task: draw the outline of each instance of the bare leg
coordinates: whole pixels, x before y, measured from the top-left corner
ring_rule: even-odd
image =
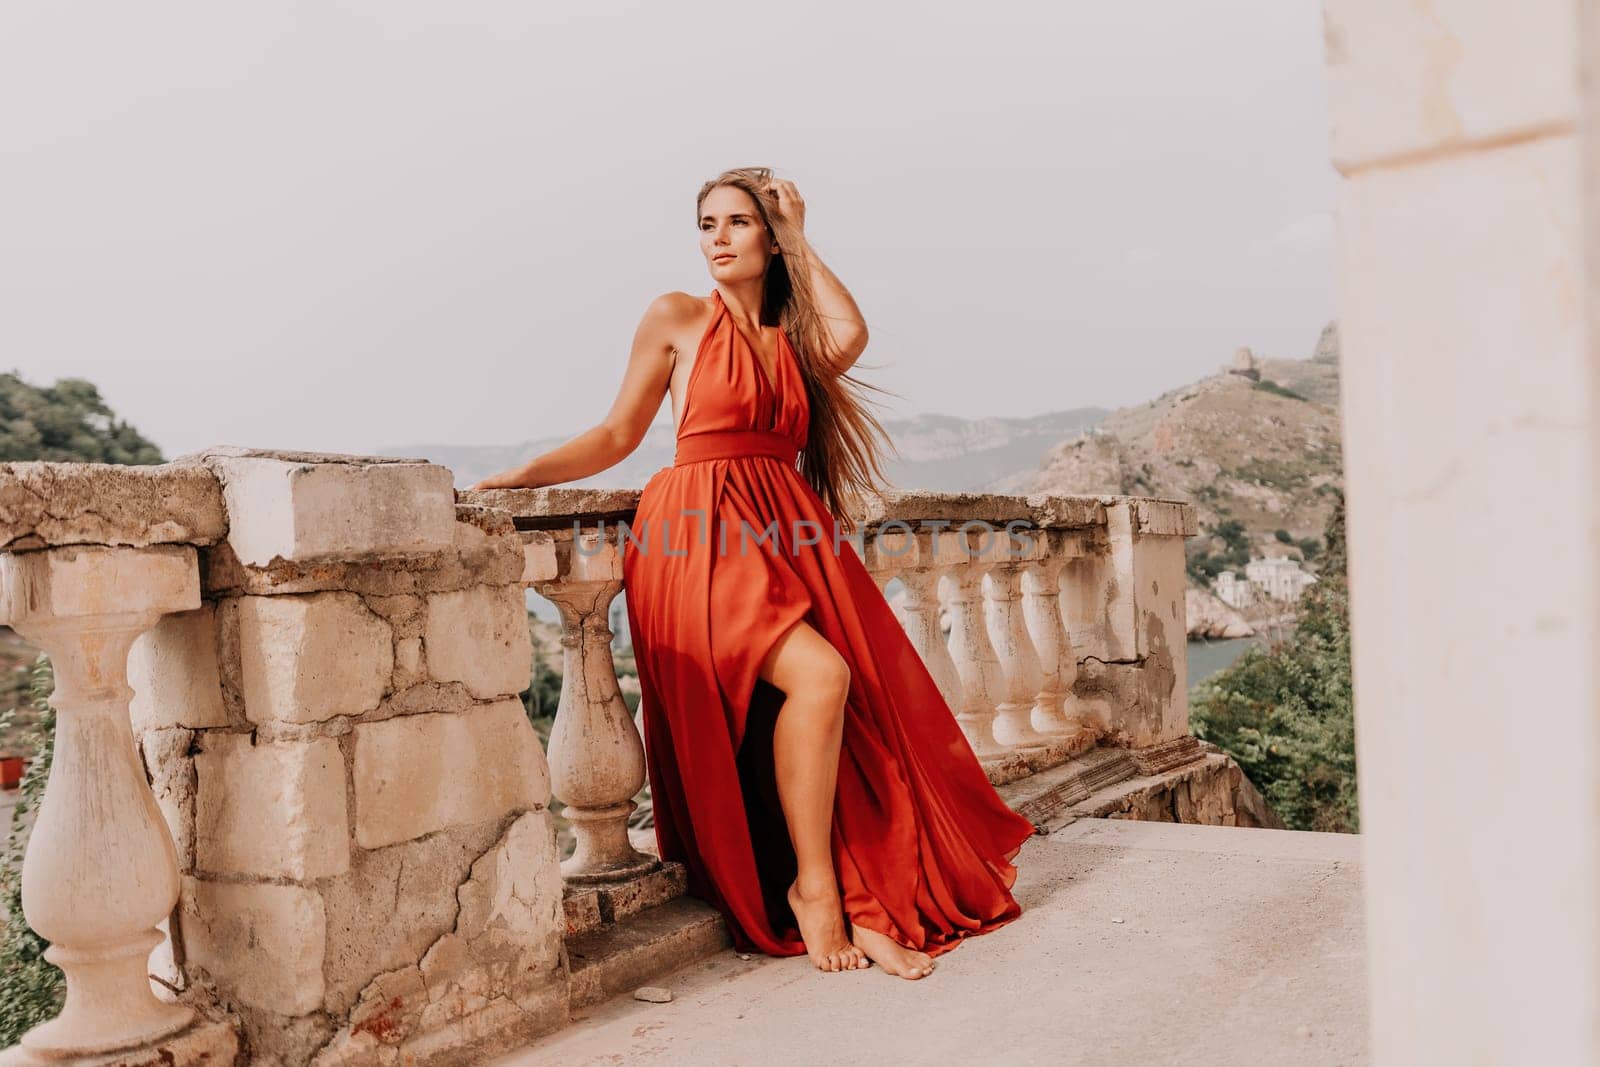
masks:
[[[836,650],[809,624],[801,620],[778,639],[757,673],[786,694],[774,731],[774,762],[779,795],[797,860],[797,877],[787,894],[810,958],[820,970],[837,971],[870,967],[870,960],[846,935],[836,873],[831,856],[831,828],[850,669]]]

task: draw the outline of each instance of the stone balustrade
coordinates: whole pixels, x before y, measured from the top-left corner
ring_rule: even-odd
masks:
[[[1132,749],[1137,769],[1163,769],[1199,755],[1187,725],[1184,539],[1196,533],[1192,508],[1181,503],[1148,499],[904,492],[879,496],[862,519],[860,557],[882,589],[897,578],[904,590],[901,620],[994,784],[1001,785],[1059,764],[1099,743]],[[461,498],[510,515],[526,548],[525,584],[553,600],[562,611],[567,670],[549,750],[555,796],[568,806],[580,847],[562,871],[571,883],[596,883],[645,872],[654,864],[627,843],[626,822],[644,778],[642,744],[622,704],[611,653],[608,607],[622,589],[621,553],[637,492],[550,488],[463,493]]]
[[[447,1063],[524,1043],[612,988],[573,938],[682,892],[682,875],[628,838],[628,819],[645,778],[643,748],[612,663],[609,607],[623,590],[618,522],[631,517],[637,492],[558,489],[457,494],[449,470],[421,461],[223,449],[151,469],[55,464],[0,465],[0,617],[56,661],[57,757],[24,864],[24,912],[68,977],[67,1007],[0,1060],[29,1064],[95,1055],[117,1062]],[[879,499],[865,518],[861,557],[881,587],[898,581],[897,612],[994,782],[1010,787],[1112,751],[1121,777],[1197,758],[1184,699],[1183,539],[1194,531],[1188,507],[1155,500],[903,493]],[[562,614],[563,690],[546,756],[517,697],[531,681],[525,589],[551,600]],[[574,829],[576,851],[562,863],[548,807],[553,792]],[[1103,758],[1072,780],[1116,780]]]

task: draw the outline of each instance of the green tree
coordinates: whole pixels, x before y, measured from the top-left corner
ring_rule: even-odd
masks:
[[[1295,632],[1288,640],[1249,649],[1233,665],[1196,686],[1190,696],[1192,726],[1197,736],[1215,743],[1232,755],[1291,829],[1356,832],[1359,827],[1350,655],[1349,609],[1343,496],[1339,493],[1327,525],[1319,581],[1304,593]]]
[[[1223,570],[1243,568],[1252,558],[1248,533],[1242,521],[1230,518],[1220,522],[1208,530],[1202,531],[1203,536],[1186,546],[1186,570],[1198,585],[1207,586]],[[1222,551],[1214,554],[1211,550],[1217,541],[1222,541]]]
[[[47,387],[32,386],[15,373],[0,374],[0,462],[35,460],[129,464],[156,464],[164,461],[159,449],[130,425],[117,418],[90,381],[66,377]]]

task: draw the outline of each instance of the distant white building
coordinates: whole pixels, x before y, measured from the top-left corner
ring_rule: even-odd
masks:
[[[1317,581],[1316,577],[1301,568],[1299,561],[1284,556],[1251,560],[1246,566],[1243,580],[1232,571],[1221,572],[1216,578],[1213,588],[1219,599],[1235,609],[1243,609],[1265,598],[1286,602],[1296,601],[1307,587]]]
[[[1225,604],[1236,609],[1242,609],[1254,602],[1254,589],[1249,582],[1241,580],[1231,571],[1222,571],[1215,579],[1213,589],[1215,593]]]
[[[1280,601],[1290,602],[1298,600],[1303,590],[1316,581],[1316,577],[1301,568],[1299,561],[1285,557],[1272,557],[1250,561],[1245,568],[1247,581],[1267,596]]]

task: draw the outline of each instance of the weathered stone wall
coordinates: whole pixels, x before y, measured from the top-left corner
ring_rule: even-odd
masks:
[[[1175,740],[1189,734],[1186,675],[1187,632],[1184,538],[1195,533],[1193,508],[1174,502],[1103,497],[1104,524],[1093,529],[1090,550],[1067,562],[1062,579],[1063,610],[1080,663],[1074,693],[1081,707],[1093,713],[1106,743],[1143,747]]]
[[[503,513],[454,505],[448,474],[426,464],[309,462],[313,458],[237,454],[205,458],[224,486],[229,524],[226,539],[201,553],[203,605],[165,619],[136,643],[130,659],[135,727],[157,798],[177,844],[184,888],[161,977],[188,999],[238,1014],[254,1062],[382,1063],[400,1056],[457,1062],[480,1037],[519,1041],[564,1021],[561,884],[549,802],[549,768],[517,696],[529,683],[532,654],[521,587],[523,548]]]

